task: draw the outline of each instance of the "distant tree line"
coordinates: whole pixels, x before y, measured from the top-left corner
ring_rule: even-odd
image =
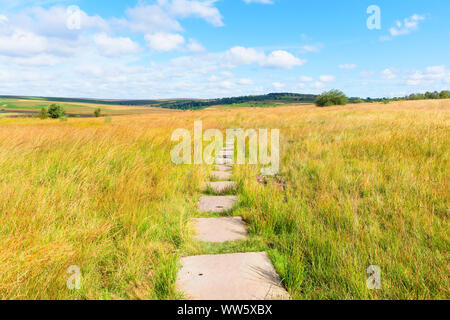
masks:
[[[438,91],[421,93],[415,93],[407,95],[402,97],[386,98],[376,98],[378,99],[368,98],[364,100],[367,102],[377,102],[392,101],[413,100],[437,99],[446,99],[450,98],[450,91],[448,90],[443,90],[439,92]]]
[[[190,100],[171,102],[161,103],[157,106],[164,108],[179,109],[184,110],[201,109],[212,106],[219,105],[229,105],[245,103],[250,102],[286,102],[284,103],[299,102],[310,103],[315,101],[317,95],[307,94],[285,93],[271,93],[266,95],[246,96],[214,99],[208,100]]]

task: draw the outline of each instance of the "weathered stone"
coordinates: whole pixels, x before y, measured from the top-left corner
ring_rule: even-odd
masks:
[[[199,200],[199,206],[198,211],[201,212],[219,212],[217,213],[228,211],[233,209],[235,204],[238,200],[238,196],[202,196]]]
[[[215,171],[211,172],[211,177],[220,180],[230,180],[232,177],[232,172],[226,171]]]
[[[280,285],[281,281],[266,253],[262,252],[260,253],[242,253],[218,255],[208,255],[188,257],[181,259],[182,268],[179,271],[177,279],[177,288],[185,294],[186,298],[194,300],[289,300],[289,293]]]
[[[232,151],[227,151],[223,150],[219,152],[219,157],[222,156],[233,156],[234,154],[234,152]]]
[[[241,217],[225,217],[223,218],[202,218],[194,219],[196,233],[196,238],[202,241],[206,242],[219,243],[223,243],[228,241],[232,241],[241,240],[247,238],[248,234],[245,222],[243,221]]]
[[[220,181],[216,182],[211,182],[207,183],[207,187],[209,187],[214,193],[219,194],[230,192],[234,189],[236,188],[236,182],[230,181]]]
[[[206,188],[208,188],[213,192],[217,194],[221,194],[229,192],[231,192],[237,187],[237,183],[233,181],[213,181],[215,182],[210,182],[206,183]]]
[[[221,158],[216,158],[215,160],[216,164],[222,165],[227,164],[229,165],[234,163],[233,159]]]
[[[232,166],[230,165],[216,165],[215,168],[215,170],[220,171],[225,171],[232,170]]]

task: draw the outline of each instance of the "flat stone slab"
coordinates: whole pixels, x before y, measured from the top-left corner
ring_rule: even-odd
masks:
[[[197,233],[196,238],[203,242],[220,243],[245,239],[248,237],[247,227],[245,222],[243,221],[241,217],[225,217],[223,218],[203,218],[193,219],[195,224],[195,229]]]
[[[207,183],[207,187],[211,188],[211,190],[215,193],[219,194],[231,191],[235,188],[236,188],[236,182],[230,181],[219,181],[217,182],[211,182]]]
[[[223,150],[219,152],[219,157],[227,156],[231,156],[230,157],[234,155],[234,151]]]
[[[232,159],[224,158],[216,158],[215,160],[216,164],[224,165],[225,164],[233,164],[233,160]]]
[[[214,182],[209,182],[205,185],[208,187],[215,193],[223,193],[233,191],[236,187],[236,182],[232,181],[218,181]]]
[[[198,212],[214,212],[219,213],[231,210],[234,208],[234,204],[238,201],[238,196],[202,196],[199,200],[199,205]]]
[[[186,298],[193,300],[286,300],[290,299],[289,295],[285,289],[280,285],[281,281],[266,253],[262,252],[259,253],[242,253],[219,255],[208,255],[188,257],[181,259],[182,268],[179,271],[177,278],[177,288],[185,294]]]
[[[225,171],[232,170],[233,167],[230,165],[215,165],[215,170],[220,171]]]
[[[230,180],[232,177],[232,172],[228,171],[214,171],[212,172],[211,173],[211,177],[212,177],[219,180]]]

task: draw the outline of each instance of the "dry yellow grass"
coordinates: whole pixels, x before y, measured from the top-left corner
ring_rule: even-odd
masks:
[[[448,181],[450,100],[365,104],[320,109],[313,106],[295,106],[272,108],[223,109],[181,112],[170,111],[147,115],[114,117],[111,124],[101,119],[71,119],[67,122],[31,119],[0,119],[0,299],[162,299],[179,297],[174,288],[178,257],[195,247],[188,221],[194,215],[201,184],[207,177],[207,166],[176,166],[170,161],[171,135],[176,128],[192,129],[193,121],[201,119],[205,128],[279,128],[282,135],[281,178],[288,186],[284,193],[272,186],[264,187],[256,183],[257,168],[245,165],[237,169],[241,207],[235,214],[243,215],[249,223],[251,236],[267,249],[292,296],[296,298],[357,298],[418,299],[448,298],[449,194]],[[368,264],[377,264],[382,268],[383,289],[378,292],[369,291],[365,285]],[[71,265],[80,265],[82,272],[82,290],[72,292],[66,288],[67,268]],[[242,250],[251,250],[252,244],[242,244]]]

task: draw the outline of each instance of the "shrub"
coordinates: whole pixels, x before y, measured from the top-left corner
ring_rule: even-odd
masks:
[[[95,117],[100,117],[101,115],[101,110],[102,109],[99,108],[95,109],[94,114]]]
[[[364,103],[365,101],[361,99],[356,99],[352,102],[356,104]]]
[[[39,116],[39,118],[43,120],[48,118],[49,116],[49,115],[48,111],[46,107],[45,107],[41,109],[38,116]]]
[[[66,113],[63,107],[59,105],[55,104],[53,104],[49,106],[48,112],[49,116],[54,119],[60,118],[64,116],[65,116]]]
[[[345,105],[348,103],[348,99],[346,95],[342,92],[338,90],[330,90],[332,91],[325,92],[320,95],[316,100],[315,102],[317,106],[321,107],[337,105]]]

